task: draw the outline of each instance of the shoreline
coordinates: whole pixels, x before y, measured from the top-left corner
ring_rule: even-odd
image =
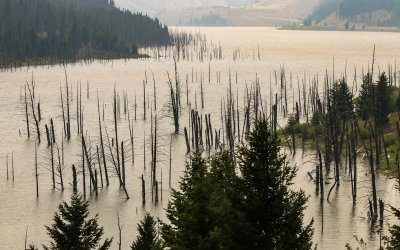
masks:
[[[400,27],[366,27],[363,29],[356,28],[354,29],[347,29],[339,27],[335,27],[315,26],[306,26],[290,25],[286,25],[288,26],[283,26],[279,28],[276,29],[281,30],[290,30],[311,31],[347,31],[352,32],[350,31],[359,32],[389,32],[395,33],[400,32]]]
[[[52,66],[56,65],[75,64],[84,62],[89,64],[96,61],[105,61],[125,59],[129,60],[130,59],[143,59],[152,58],[146,54],[139,54],[135,55],[123,57],[117,57],[112,56],[108,57],[96,57],[88,59],[66,59],[66,60],[54,58],[32,58],[22,61],[18,61],[5,65],[0,64],[0,71],[5,71],[11,69],[21,68],[26,67],[31,67]]]

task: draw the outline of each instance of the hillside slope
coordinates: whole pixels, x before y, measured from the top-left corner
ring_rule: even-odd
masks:
[[[324,29],[364,30],[373,27],[400,27],[400,0],[383,0],[379,1],[373,0],[323,0],[320,4],[304,22],[304,25]]]
[[[303,18],[310,14],[319,0],[265,0],[263,1],[258,1],[251,4],[236,6],[217,6],[206,8],[202,8],[179,11],[164,11],[158,15],[160,21],[169,25],[211,26],[279,26],[295,22],[293,23],[299,22],[299,19]]]
[[[201,8],[206,8],[214,6],[220,6],[237,5],[253,3],[255,0],[115,0],[116,6],[123,9],[127,9],[134,12],[140,12],[148,14],[154,16],[161,12],[179,11],[183,10]]]

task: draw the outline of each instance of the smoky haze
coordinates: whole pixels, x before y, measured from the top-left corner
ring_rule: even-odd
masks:
[[[260,2],[260,0],[115,0],[117,6],[134,11],[139,11],[151,15],[155,15],[161,12],[179,11],[191,8],[201,8],[217,6],[226,6],[224,7],[233,6],[243,6],[253,4]]]

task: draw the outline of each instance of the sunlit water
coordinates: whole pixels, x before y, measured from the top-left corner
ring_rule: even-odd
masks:
[[[14,72],[0,72],[0,249],[21,249],[24,244],[26,229],[29,241],[38,245],[47,244],[49,240],[44,225],[50,225],[58,204],[63,200],[69,200],[71,192],[72,164],[79,166],[81,149],[76,130],[76,84],[82,82],[82,100],[84,108],[84,125],[93,147],[98,144],[98,131],[96,92],[98,90],[100,102],[105,104],[105,126],[113,137],[112,100],[114,85],[121,98],[121,116],[119,122],[119,139],[128,142],[129,134],[127,119],[123,112],[123,90],[128,94],[130,115],[133,120],[135,92],[137,100],[137,119],[134,123],[135,144],[135,163],[127,162],[127,189],[132,199],[126,200],[114,173],[109,187],[100,189],[98,197],[93,194],[89,196],[91,215],[99,213],[100,223],[105,229],[105,237],[114,237],[113,249],[117,248],[118,235],[117,214],[121,218],[123,250],[130,246],[137,233],[136,225],[146,210],[165,221],[164,210],[168,202],[170,188],[168,184],[169,160],[169,143],[172,134],[172,187],[177,188],[177,181],[183,170],[186,157],[186,149],[183,134],[173,135],[172,119],[165,117],[162,110],[168,99],[167,71],[173,76],[174,64],[172,59],[118,60],[106,63],[94,63],[87,65],[70,65],[66,67],[69,82],[74,95],[71,104],[72,140],[65,143],[64,192],[52,189],[44,126],[50,118],[54,118],[57,139],[61,144],[62,126],[60,95],[60,83],[64,91],[65,78],[64,68],[60,66],[35,68],[23,68]],[[358,85],[362,70],[366,71],[372,60],[373,45],[376,45],[376,66],[381,70],[387,70],[388,63],[394,66],[400,53],[400,34],[394,33],[283,31],[267,28],[184,28],[195,32],[200,31],[216,44],[220,43],[223,50],[224,60],[211,60],[211,83],[208,82],[209,61],[200,62],[196,60],[178,62],[178,69],[183,88],[183,115],[181,119],[181,130],[188,125],[186,100],[185,78],[189,74],[190,103],[193,109],[196,105],[201,114],[211,113],[213,128],[221,129],[220,110],[221,100],[226,97],[230,69],[233,78],[238,71],[238,83],[232,80],[233,92],[239,91],[239,106],[243,108],[243,90],[254,82],[258,74],[265,106],[269,107],[270,85],[273,95],[280,90],[274,83],[274,71],[285,67],[288,81],[291,72],[293,81],[293,88],[288,87],[289,108],[292,112],[293,94],[297,101],[297,79],[308,79],[318,75],[321,83],[326,72],[340,76],[346,71],[350,80],[357,69]],[[307,223],[314,217],[314,242],[321,249],[343,248],[346,242],[354,244],[353,235],[366,239],[370,249],[379,246],[379,236],[371,232],[367,215],[367,202],[371,188],[368,168],[359,160],[359,186],[357,203],[353,206],[349,181],[350,177],[343,172],[341,186],[333,191],[329,203],[325,201],[323,205],[323,220],[320,200],[315,191],[315,186],[307,174],[315,168],[315,151],[305,151],[289,157],[299,168],[294,187],[303,189],[310,196],[305,218]],[[147,101],[153,102],[152,72],[155,77],[157,92],[157,115],[159,124],[160,150],[157,179],[162,182],[162,199],[157,206],[151,202],[149,153],[150,109],[147,110],[147,120],[143,121],[143,82],[146,70],[149,81],[146,90]],[[30,81],[33,72],[36,83],[36,99],[40,100],[42,112],[42,144],[38,147],[40,191],[39,198],[36,198],[34,170],[34,148],[35,128],[31,123],[31,139],[27,139],[24,117],[23,88],[26,81]],[[383,176],[377,176],[378,196],[388,204],[399,206],[398,194],[394,187],[394,183]],[[142,208],[140,175],[145,174],[147,204]],[[203,71],[205,80],[204,87],[205,108],[201,110],[200,91],[200,75]],[[12,152],[14,156],[15,182],[11,176],[11,156]],[[240,49],[242,57],[234,61],[232,52]],[[6,177],[6,155],[9,159],[9,181]],[[221,83],[216,82],[216,72],[221,72]],[[82,192],[82,181],[79,175],[78,189]],[[325,184],[325,199],[331,184]],[[192,68],[198,77],[191,81]],[[146,166],[144,166],[144,148],[146,148]],[[260,49],[260,61],[257,57],[258,45]],[[89,99],[87,95],[87,82],[89,82]],[[284,125],[285,119],[281,118],[280,124]],[[148,141],[144,144],[144,132]],[[389,216],[387,222],[394,223]]]

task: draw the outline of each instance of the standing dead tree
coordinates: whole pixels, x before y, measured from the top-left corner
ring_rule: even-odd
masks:
[[[100,108],[98,92],[97,90],[97,98],[98,114],[99,132],[100,140],[101,152],[102,156],[103,164],[105,175],[106,181],[106,185],[109,186],[109,178],[107,169],[107,165],[106,160],[104,146],[102,128],[101,123]],[[100,165],[99,166],[100,168]]]
[[[71,137],[71,130],[70,113],[70,97],[68,81],[66,70],[65,68],[65,76],[66,100],[66,111],[67,115],[66,128],[66,136],[69,141]]]
[[[39,189],[38,174],[38,167],[37,152],[37,146],[35,142],[35,171],[36,187],[36,195],[38,199],[39,195]]]
[[[179,120],[181,112],[180,111],[180,102],[179,91],[179,87],[173,87],[171,80],[169,76],[169,74],[167,71],[168,77],[168,81],[170,92],[170,102],[165,106],[165,110],[167,114],[171,115],[172,113],[172,117],[174,122],[175,129],[175,133],[179,133]]]
[[[30,88],[28,83],[25,85],[29,88],[28,89],[30,95],[30,99],[31,103],[32,113],[34,120],[36,128],[38,139],[38,140],[39,145],[41,141],[40,136],[41,134],[39,126],[39,122],[36,115],[35,111],[34,98],[31,88]]]
[[[93,186],[93,188],[95,191],[96,195],[98,195],[98,190],[97,181],[94,174],[94,164],[91,153],[90,155],[89,152],[89,148],[86,142],[85,136],[81,132],[81,140],[83,152],[84,156],[82,157],[87,160],[86,161],[88,168],[89,172],[90,182]]]
[[[25,96],[24,94],[25,108],[25,117],[27,129],[27,135],[29,139],[30,137],[30,133],[29,120],[28,105],[27,95],[26,90],[26,85],[25,88],[25,92],[24,90]]]
[[[121,183],[126,196],[126,200],[130,198],[126,189],[125,184],[122,179],[122,175],[117,163],[115,157],[114,158],[113,146],[110,140],[110,138],[108,134],[107,128],[105,128],[106,135],[107,139],[107,147],[109,151],[109,155],[108,155],[111,162],[114,167],[114,170],[116,173],[120,183]]]

